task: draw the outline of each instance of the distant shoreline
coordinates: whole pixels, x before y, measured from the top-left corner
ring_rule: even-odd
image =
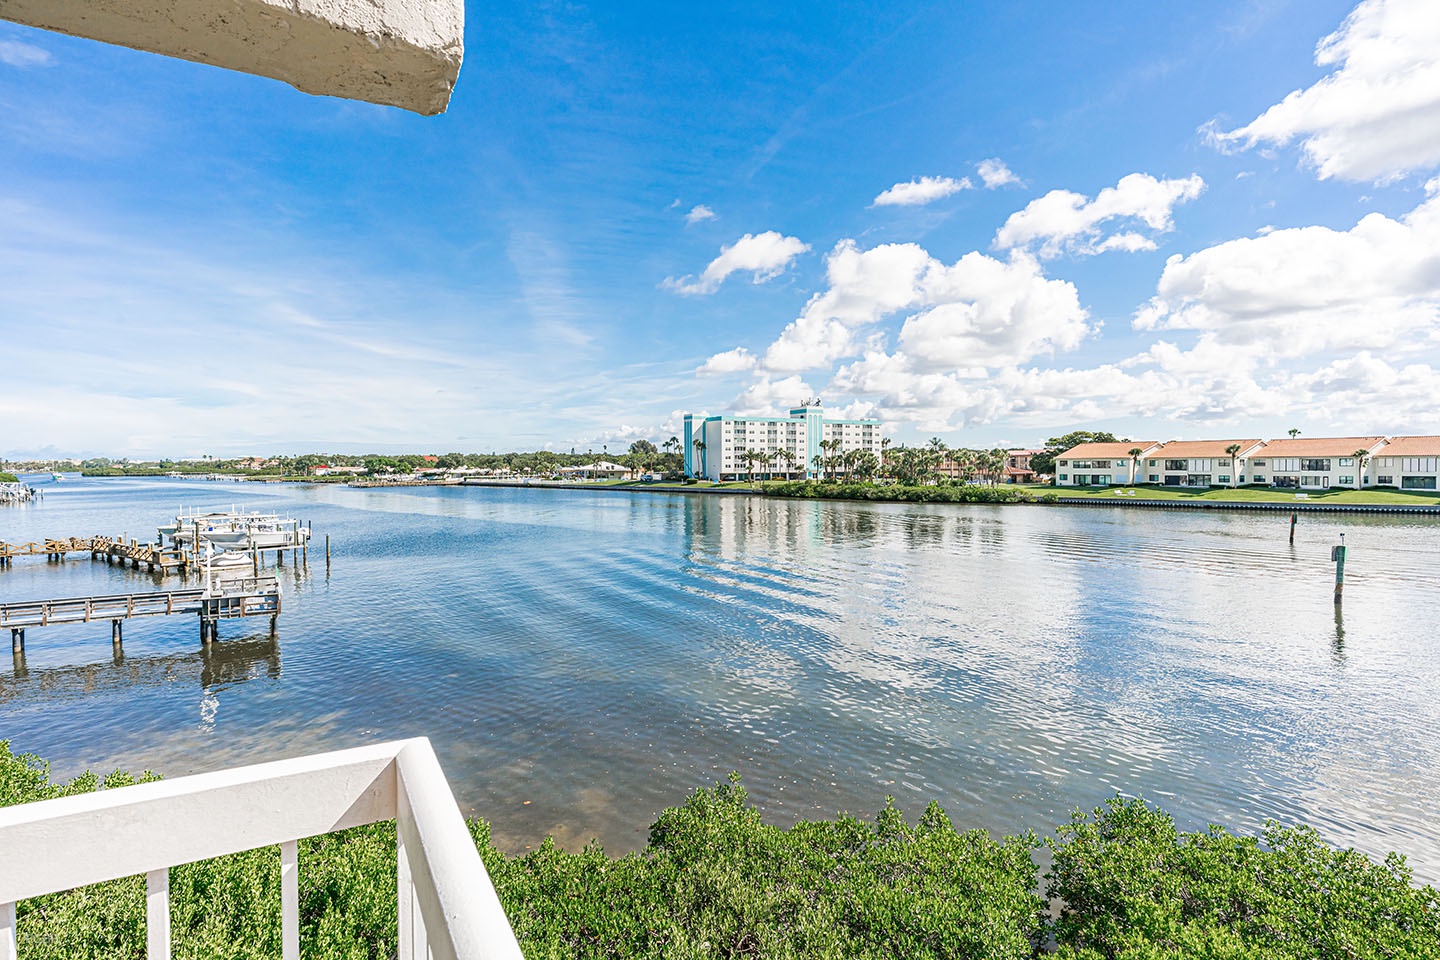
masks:
[[[848,496],[841,492],[846,485],[817,483],[815,492],[780,493],[766,489],[764,480],[759,487],[746,485],[722,486],[662,482],[645,484],[535,480],[485,480],[469,478],[447,480],[369,481],[358,485],[349,480],[308,477],[250,477],[231,475],[217,478],[229,481],[351,486],[357,489],[380,489],[390,487],[489,487],[519,489],[547,489],[575,491],[767,497],[773,499],[802,499],[844,502],[903,503],[977,503],[995,505],[1016,505],[1142,508],[1157,509],[1240,510],[1351,513],[1379,513],[1440,517],[1440,499],[1431,504],[1377,503],[1332,503],[1321,500],[1250,500],[1221,498],[1205,499],[1168,499],[1111,495],[1065,495],[1062,488],[1045,488],[1039,493],[1034,487],[1015,490],[1008,485],[979,489],[1014,492],[1013,499],[887,496],[884,487],[866,487],[866,496]],[[964,489],[941,487],[906,487],[900,489],[937,490]]]

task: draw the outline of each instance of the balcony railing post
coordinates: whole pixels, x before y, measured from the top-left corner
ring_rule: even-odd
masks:
[[[397,960],[414,960],[413,945],[414,899],[412,878],[402,831],[397,830]]]
[[[168,867],[146,872],[146,883],[147,923],[146,928],[147,950],[147,960],[170,960],[170,918],[168,888]]]
[[[11,902],[0,904],[0,960],[17,960],[17,937],[16,904]]]
[[[282,955],[285,960],[299,960],[298,848],[298,841],[289,841],[281,844],[282,943]]]

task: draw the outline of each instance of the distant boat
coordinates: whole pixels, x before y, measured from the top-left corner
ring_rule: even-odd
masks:
[[[57,472],[52,472],[52,480],[56,482],[62,481],[64,478],[62,474]]]

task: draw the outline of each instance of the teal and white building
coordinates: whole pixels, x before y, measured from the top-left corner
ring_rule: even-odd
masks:
[[[825,418],[821,404],[817,401],[790,410],[788,417],[744,417],[725,415],[702,418],[687,413],[682,421],[685,474],[717,481],[746,478],[753,473],[743,456],[751,449],[770,458],[770,465],[753,467],[753,472],[765,475],[812,478],[821,475],[815,459],[833,455],[820,445],[822,441],[839,441],[837,453],[843,454],[856,449],[871,451],[878,459],[882,454],[882,423],[878,420],[838,420]]]

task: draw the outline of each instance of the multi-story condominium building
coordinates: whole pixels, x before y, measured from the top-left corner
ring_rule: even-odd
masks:
[[[1379,436],[1280,439],[1268,441],[1261,450],[1252,452],[1248,459],[1246,482],[1285,488],[1308,489],[1328,489],[1334,487],[1360,487],[1364,484],[1363,457],[1372,455],[1384,445],[1384,438]]]
[[[1036,449],[1024,450],[1008,450],[1004,469],[1003,480],[1006,484],[1029,483],[1036,481],[1036,472],[1031,468],[1030,461],[1031,457],[1045,451]]]
[[[686,474],[718,481],[743,478],[758,473],[765,475],[815,477],[822,472],[815,460],[855,450],[868,450],[878,458],[883,454],[881,422],[877,420],[833,420],[824,418],[822,406],[817,402],[792,409],[788,417],[740,417],[725,415],[699,419],[690,413],[684,416],[683,454]],[[770,457],[769,465],[751,467],[743,456],[749,449]],[[838,448],[832,453],[821,446],[821,441],[838,441]]]
[[[1162,444],[1156,441],[1128,441],[1085,443],[1072,448],[1056,457],[1056,483],[1060,486],[1100,486],[1136,483],[1141,473],[1140,464]],[[1131,450],[1138,450],[1139,454],[1132,454]]]
[[[1147,453],[1141,475],[1136,481],[1167,486],[1237,486],[1246,482],[1246,465],[1251,454],[1264,448],[1264,442],[1258,439],[1223,439],[1198,441],[1170,441]]]
[[[1402,489],[1435,490],[1440,482],[1440,437],[1432,436],[1393,437],[1384,447],[1375,451],[1366,470],[1364,484],[1378,486],[1394,486]]]

